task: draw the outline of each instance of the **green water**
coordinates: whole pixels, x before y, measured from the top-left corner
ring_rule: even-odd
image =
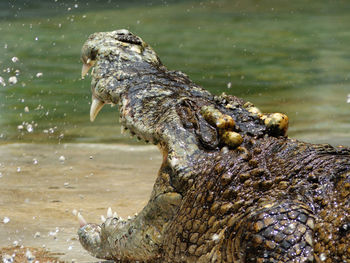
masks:
[[[349,124],[350,104],[345,103],[350,89],[350,1],[264,1],[260,0],[242,1],[229,0],[223,1],[72,1],[53,0],[47,1],[23,1],[0,2],[0,76],[6,81],[6,86],[0,85],[0,143],[17,142],[119,142],[136,143],[120,132],[116,108],[105,107],[94,123],[89,123],[90,79],[81,80],[80,48],[90,33],[125,28],[139,35],[156,50],[164,64],[170,68],[184,71],[196,82],[216,94],[223,92],[239,96],[251,101],[265,112],[284,111],[290,118],[289,136],[313,142],[327,142],[350,145]],[[18,83],[10,85],[8,78],[17,74]],[[12,57],[18,57],[19,61],[12,62]],[[232,84],[231,88],[226,87],[228,83]]]

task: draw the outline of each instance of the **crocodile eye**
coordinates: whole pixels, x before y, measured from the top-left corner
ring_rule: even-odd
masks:
[[[82,50],[81,58],[82,62],[88,64],[91,62],[89,61],[95,61],[96,59],[97,54],[97,50],[96,50],[92,48],[86,48]]]
[[[93,49],[91,49],[90,52],[89,57],[92,61],[96,60],[97,52],[98,54],[97,50]]]

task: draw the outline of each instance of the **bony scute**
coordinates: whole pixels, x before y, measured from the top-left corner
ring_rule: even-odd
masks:
[[[221,138],[224,144],[225,144],[232,148],[236,148],[237,147],[243,143],[243,138],[239,133],[231,131],[226,131],[222,134]]]
[[[247,109],[252,115],[257,116],[258,116],[260,119],[263,115],[259,108],[255,107],[251,107]]]
[[[231,130],[235,127],[235,122],[231,116],[224,114],[214,107],[215,106],[209,105],[211,106],[203,106],[201,109],[201,113],[207,122],[212,125],[219,129],[226,130]]]
[[[260,118],[264,121],[264,123],[268,128],[274,135],[280,135],[285,136],[287,133],[289,121],[288,116],[284,114],[280,113],[274,113],[270,114],[264,115]]]
[[[260,118],[264,115],[263,114],[259,108],[254,106],[254,104],[250,102],[246,102],[243,106],[244,108],[254,116],[256,116]]]

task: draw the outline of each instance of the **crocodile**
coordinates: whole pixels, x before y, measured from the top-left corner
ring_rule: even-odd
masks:
[[[124,220],[109,208],[102,224],[87,223],[79,212],[78,217],[80,224],[78,235],[82,246],[94,257],[122,262],[245,262],[249,263],[274,262],[350,262],[350,149],[344,146],[334,147],[328,144],[311,144],[287,137],[288,117],[281,113],[263,113],[251,103],[232,95],[215,96],[193,82],[182,72],[168,70],[161,62],[154,50],[138,36],[124,29],[107,32],[101,32],[90,35],[82,49],[81,59],[83,63],[82,77],[93,67],[91,84],[92,94],[90,117],[92,122],[104,104],[117,104],[120,112],[120,122],[123,128],[140,139],[158,146],[164,158],[148,202],[141,212]]]

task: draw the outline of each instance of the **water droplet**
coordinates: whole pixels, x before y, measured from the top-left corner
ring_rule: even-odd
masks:
[[[68,250],[72,250],[73,248],[74,247],[70,246],[69,245]]]
[[[5,80],[1,77],[0,78],[0,85],[5,86],[6,86]]]
[[[9,78],[8,81],[10,84],[16,84],[18,81],[16,76],[13,76]]]
[[[39,164],[38,163],[37,159],[33,159],[33,164],[35,165]]]
[[[215,241],[219,240],[219,235],[218,234],[214,234],[212,237],[212,240]]]
[[[2,256],[2,259],[3,263],[13,263],[14,261],[13,256],[11,256],[7,254],[6,254]]]
[[[33,126],[30,124],[28,124],[26,128],[29,133],[32,133],[34,130]]]
[[[77,8],[78,8],[78,4],[75,4],[74,7]]]
[[[59,161],[64,162],[66,160],[64,156],[63,155],[59,157]]]
[[[230,82],[228,84],[227,82],[227,87],[229,90],[232,86],[232,83]]]
[[[15,63],[19,61],[18,57],[12,57],[12,59],[11,59],[13,63]]]
[[[10,218],[6,217],[4,217],[3,222],[5,224],[9,223],[10,222]]]
[[[44,73],[40,72],[36,74],[37,79],[38,78],[43,76],[43,74]]]
[[[21,172],[21,167],[17,167],[17,171],[16,169],[17,172]]]
[[[57,232],[55,231],[50,231],[48,234],[48,236],[53,236],[56,240],[57,236],[56,238]]]
[[[40,39],[37,37],[35,37],[35,40],[38,41]]]
[[[229,148],[225,146],[221,149],[221,151],[223,154],[227,154],[229,152]]]
[[[31,263],[34,261],[35,257],[36,256],[32,256],[34,255],[28,250],[27,249],[25,256],[26,254],[27,261]]]

